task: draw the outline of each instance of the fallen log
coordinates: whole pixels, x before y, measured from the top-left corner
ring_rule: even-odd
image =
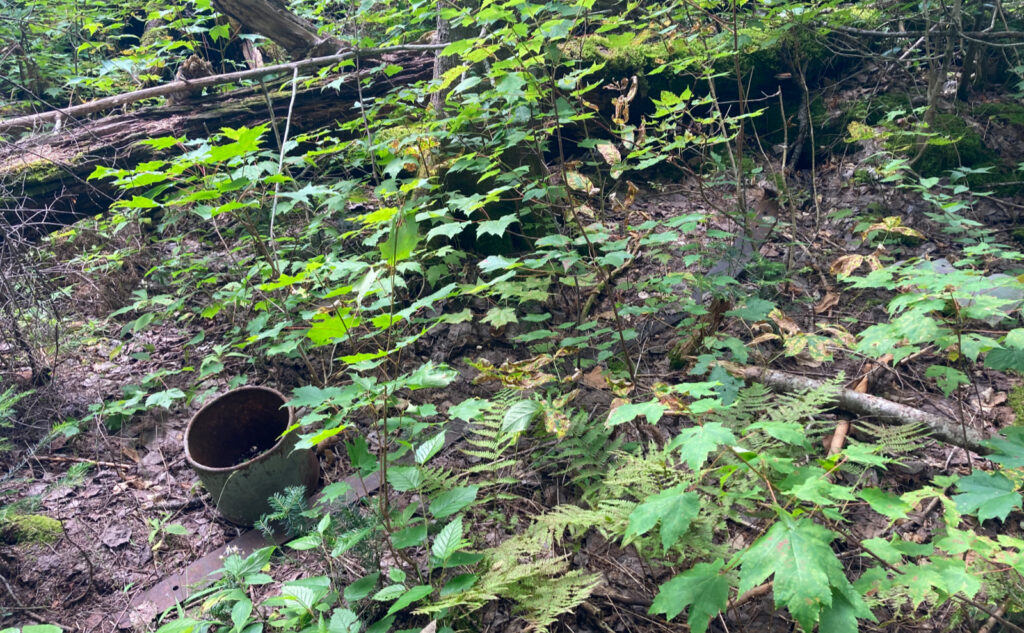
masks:
[[[95,112],[112,109],[142,100],[170,95],[230,83],[262,78],[332,65],[351,59],[371,60],[398,53],[411,53],[432,52],[444,46],[433,44],[422,44],[345,51],[333,54],[274,65],[215,75],[189,80],[178,80],[155,86],[92,101],[79,105],[28,115],[0,119],[0,132],[7,132],[36,129],[41,125],[49,123],[64,123]]]
[[[834,405],[853,414],[873,417],[884,422],[904,424],[920,423],[928,427],[934,437],[943,441],[984,455],[989,450],[979,444],[988,437],[980,431],[970,427],[965,428],[957,421],[894,402],[880,397],[844,388],[838,388],[834,397]],[[819,380],[758,367],[724,364],[725,368],[732,374],[749,382],[759,382],[775,391],[788,392],[820,388],[824,383]]]
[[[87,216],[103,212],[123,194],[105,181],[89,181],[88,177],[98,165],[116,169],[130,169],[139,163],[156,157],[151,147],[138,143],[146,139],[167,136],[198,138],[224,127],[254,126],[269,120],[268,102],[276,121],[284,121],[289,111],[290,88],[265,94],[257,88],[247,88],[227,94],[200,98],[175,106],[152,107],[63,128],[51,133],[30,136],[4,146],[0,152],[0,242],[13,236],[39,235]],[[337,88],[326,89],[320,84],[298,91],[291,113],[291,131],[301,133],[360,116],[360,111],[352,104],[384,95],[394,88],[432,78],[433,55],[423,55],[418,48],[411,51],[382,54],[377,59],[401,67],[401,71],[389,77],[383,77],[359,90],[356,79],[365,79],[366,73],[350,73]],[[193,81],[189,85],[215,85],[224,75]],[[295,67],[294,63],[254,70],[276,72]],[[167,87],[180,90],[179,81]],[[330,56],[333,64],[338,56]]]

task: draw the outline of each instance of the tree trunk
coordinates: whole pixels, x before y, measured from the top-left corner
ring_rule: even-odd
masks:
[[[214,0],[213,5],[217,10],[241,24],[245,31],[258,33],[267,37],[284,48],[293,60],[334,54],[346,46],[334,37],[320,37],[317,33],[317,26],[290,12],[280,0]]]

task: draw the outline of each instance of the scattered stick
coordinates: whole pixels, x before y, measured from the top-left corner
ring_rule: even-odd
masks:
[[[956,420],[949,419],[879,397],[845,388],[838,388],[833,402],[836,406],[846,411],[860,415],[874,417],[885,422],[903,424],[919,423],[926,425],[937,439],[982,454],[989,452],[979,444],[987,437],[977,429],[962,428]],[[727,371],[750,382],[759,382],[776,391],[785,392],[816,389],[823,385],[822,381],[775,370],[732,364],[723,364]]]
[[[747,591],[728,603],[726,607],[726,612],[739,607],[752,600],[767,594],[773,587],[773,580],[762,584]]]
[[[25,616],[38,623],[44,624],[48,622],[45,618],[33,612],[33,609],[37,609],[37,607],[25,607],[13,590],[13,589],[4,576],[0,573],[0,579],[14,602],[17,609],[23,611]],[[38,609],[42,609],[42,607],[38,607]]]
[[[837,424],[836,428],[832,436],[828,452],[828,456],[832,456],[837,454],[842,451],[850,426],[850,422],[845,419],[841,419]]]
[[[45,456],[35,455],[33,458],[40,461],[71,463],[85,463],[93,465],[121,469],[129,469],[134,466],[124,463],[119,463],[68,456]]]
[[[990,633],[999,621],[1005,614],[1009,603],[1009,599],[1006,599],[978,631],[978,633]]]

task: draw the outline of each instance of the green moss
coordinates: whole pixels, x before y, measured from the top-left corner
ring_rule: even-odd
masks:
[[[993,119],[1005,123],[1016,126],[1024,127],[1024,105],[1011,102],[989,102],[979,104],[974,107],[972,111],[973,115],[979,117]]]
[[[950,170],[963,166],[969,166],[975,168],[985,166],[994,166],[998,161],[998,154],[986,146],[981,135],[968,126],[962,117],[956,114],[936,114],[931,131],[937,135],[929,138],[927,146],[916,166],[922,175],[929,176],[943,175]]]
[[[44,159],[28,160],[22,159],[0,166],[0,172],[7,176],[14,177],[28,185],[43,183],[54,179],[61,171],[60,167],[53,161]]]
[[[1024,383],[1013,388],[1010,392],[1008,398],[1008,403],[1015,414],[1014,426],[1024,426]]]
[[[2,526],[2,531],[6,534],[7,538],[19,544],[34,543],[53,543],[63,535],[63,528],[61,523],[55,519],[43,515],[33,514],[31,515],[10,515]]]
[[[605,72],[615,75],[644,75],[666,61],[676,59],[682,56],[689,56],[690,52],[676,40],[671,47],[668,42],[648,43],[646,32],[629,40],[617,41],[601,36],[590,36],[571,40],[562,47],[562,52],[573,57],[578,57],[584,61],[605,63]]]

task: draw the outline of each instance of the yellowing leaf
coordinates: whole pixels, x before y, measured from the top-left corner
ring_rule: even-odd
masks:
[[[563,175],[567,186],[574,190],[582,192],[588,195],[596,195],[600,190],[594,186],[591,180],[586,176],[577,171],[569,169],[565,171]]]
[[[800,328],[796,323],[777,308],[774,308],[768,315],[785,335],[790,336],[801,332]]]
[[[838,304],[840,298],[838,293],[828,291],[825,295],[814,307],[814,312],[817,314],[821,314]]]
[[[846,255],[840,257],[833,262],[830,267],[830,273],[840,277],[846,277],[853,273],[865,260],[864,256],[856,254]]]
[[[621,155],[618,149],[610,142],[603,142],[597,145],[596,144],[596,149],[601,155],[607,164],[613,166],[621,162]]]

